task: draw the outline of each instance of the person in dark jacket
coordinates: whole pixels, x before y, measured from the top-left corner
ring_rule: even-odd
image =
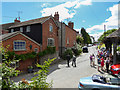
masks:
[[[70,56],[69,54],[66,56],[67,62],[68,68],[69,66]]]
[[[74,65],[75,68],[76,66],[76,58],[74,54],[73,56],[72,63],[72,67]]]

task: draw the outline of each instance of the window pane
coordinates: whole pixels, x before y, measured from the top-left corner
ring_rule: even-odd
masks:
[[[14,42],[14,49],[17,50],[25,50],[25,41],[18,41]]]

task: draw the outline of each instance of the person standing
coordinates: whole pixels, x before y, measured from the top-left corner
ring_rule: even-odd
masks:
[[[72,67],[74,65],[76,68],[76,58],[74,54],[73,56],[72,63]]]
[[[70,59],[70,55],[68,54],[67,53],[66,60],[67,58],[67,63],[68,67],[70,67],[69,64]]]
[[[92,66],[92,55],[90,55],[90,66]]]
[[[93,67],[95,66],[95,55],[93,53],[92,57]]]
[[[105,71],[103,70],[104,64],[104,58],[102,56],[101,61],[101,70]]]
[[[100,71],[100,69],[99,69],[101,65],[101,62],[100,57],[99,55],[97,61],[98,59],[98,71]]]
[[[109,71],[109,64],[110,62],[109,57],[107,57],[106,62],[106,66],[107,74]]]

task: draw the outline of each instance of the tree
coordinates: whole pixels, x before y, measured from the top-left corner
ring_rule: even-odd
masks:
[[[83,27],[81,30],[81,32],[82,36],[84,40],[84,42],[83,40],[84,44],[88,44],[92,43],[91,39],[89,35]]]
[[[84,37],[77,36],[76,38],[76,42],[79,44],[83,44],[84,39],[82,38]]]
[[[101,35],[98,40],[100,42],[102,42],[104,39],[104,37],[109,35],[118,29],[110,29],[112,30],[108,30]]]
[[[12,87],[10,86],[14,83],[10,78],[10,77],[15,76],[17,76],[18,75],[20,71],[18,69],[17,71],[15,67],[13,68],[14,67],[10,67],[11,63],[11,61],[17,61],[13,59],[13,60],[8,59],[7,49],[2,46],[0,46],[0,53],[2,56],[2,68],[0,68],[1,70],[0,71],[2,71],[2,89],[7,89]]]

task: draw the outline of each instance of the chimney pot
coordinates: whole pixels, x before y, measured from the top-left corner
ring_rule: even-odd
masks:
[[[69,27],[73,29],[74,25],[74,23],[70,21],[69,20],[68,25]]]
[[[59,16],[58,12],[55,12],[54,17],[55,20],[59,21]]]
[[[20,23],[20,20],[17,20],[17,17],[14,21],[15,25],[16,24]]]

